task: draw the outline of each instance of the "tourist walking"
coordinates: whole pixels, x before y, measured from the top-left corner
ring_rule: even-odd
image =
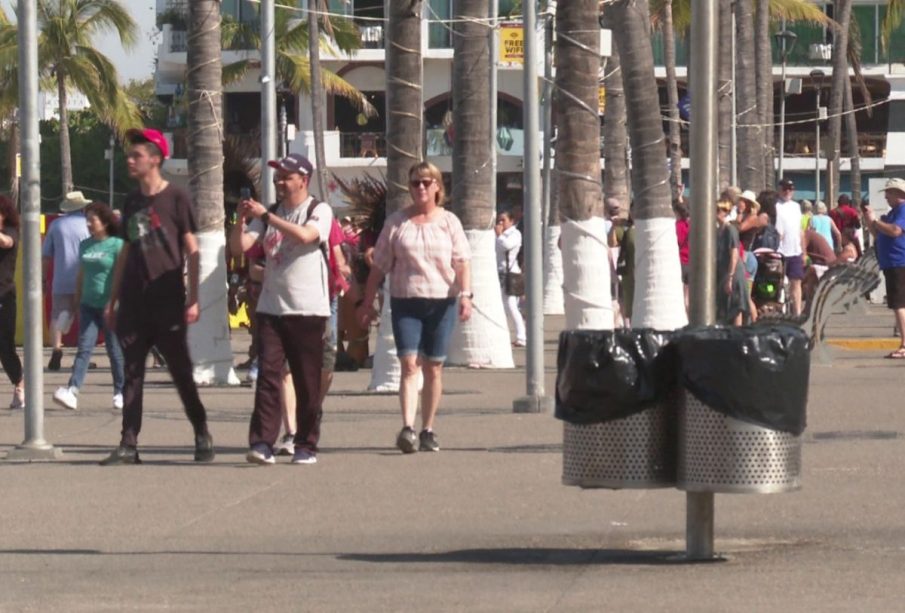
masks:
[[[776,203],[776,229],[779,234],[779,252],[783,255],[785,266],[785,274],[789,281],[789,291],[792,307],[792,314],[796,316],[800,315],[802,311],[802,284],[805,274],[802,245],[802,238],[803,234],[801,205],[792,198],[794,194],[794,182],[789,179],[783,179],[780,183],[779,197]]]
[[[734,224],[729,223],[728,216],[734,205],[728,200],[720,200],[717,204],[717,219],[718,225],[716,263],[717,285],[717,321],[722,324],[742,326],[744,316],[749,315],[749,301],[744,265],[740,257],[738,231]]]
[[[53,394],[53,402],[72,411],[78,409],[78,395],[89,367],[89,362],[97,342],[99,330],[103,330],[106,351],[110,361],[114,390],[112,405],[114,410],[123,410],[124,365],[122,351],[114,330],[108,325],[104,316],[104,309],[109,301],[112,287],[112,271],[123,245],[123,239],[118,236],[118,224],[113,212],[107,204],[100,202],[93,202],[84,210],[90,237],[80,244],[79,252],[80,266],[77,277],[76,292],[76,302],[79,306],[79,330],[78,347],[70,378],[66,386],[59,387]]]
[[[864,208],[868,228],[874,237],[879,265],[884,274],[886,283],[887,305],[894,313],[898,332],[900,336],[900,347],[885,357],[892,359],[905,359],[905,179],[893,178],[886,182],[883,192],[891,210],[879,218],[870,207]]]
[[[403,424],[395,444],[404,453],[440,450],[433,426],[442,393],[442,372],[457,314],[460,321],[469,320],[472,310],[470,263],[471,253],[461,222],[453,213],[444,208],[445,190],[440,169],[428,162],[420,162],[409,170],[409,188],[413,204],[387,217],[374,251],[373,265],[367,281],[363,302],[358,311],[361,322],[369,323],[379,317],[374,305],[379,286],[388,275],[393,333],[402,373],[399,394]],[[418,436],[414,429],[418,403],[419,370],[424,374],[421,395],[422,429]]]
[[[79,246],[89,235],[83,210],[90,202],[80,191],[68,192],[60,206],[61,216],[51,222],[42,247],[42,256],[45,280],[51,279],[50,271],[52,264],[51,305],[51,313],[50,326],[52,350],[48,371],[60,371],[63,353],[62,348],[62,337],[69,332],[78,310],[78,304],[75,298],[77,291],[77,275],[79,267]]]
[[[524,293],[524,280],[518,260],[518,255],[522,245],[522,236],[515,224],[511,211],[504,211],[498,215],[495,226],[496,240],[495,246],[503,300],[505,310],[515,332],[514,347],[526,347],[526,329],[525,322],[519,309],[519,299]]]
[[[138,187],[126,197],[121,221],[124,244],[115,265],[110,299],[104,311],[108,326],[114,328],[121,344],[124,358],[124,372],[122,430],[120,444],[101,465],[140,464],[137,445],[142,423],[145,360],[155,344],[164,358],[194,432],[194,461],[209,462],[214,459],[213,440],[208,430],[206,412],[198,393],[187,343],[187,325],[196,322],[200,315],[198,297],[200,256],[195,235],[197,228],[189,193],[182,188],[171,184],[161,176],[161,166],[169,156],[168,144],[162,133],[154,129],[132,130],[126,134],[128,144],[127,165],[129,176],[138,182]]]
[[[333,219],[332,207],[315,199],[308,191],[313,167],[308,159],[298,154],[291,154],[281,159],[267,162],[274,169],[278,203],[269,208],[250,198],[240,202],[239,217],[230,234],[230,247],[234,254],[246,251],[257,241],[261,242],[266,258],[262,288],[257,307],[258,343],[258,375],[249,432],[248,462],[266,465],[275,463],[273,451],[279,436],[282,418],[283,365],[288,362],[295,394],[294,464],[316,464],[322,412],[321,390],[326,324],[330,316],[329,273],[327,247]]]
[[[9,405],[10,409],[24,409],[24,384],[22,363],[16,351],[15,338],[17,310],[15,276],[19,239],[20,218],[14,203],[4,195],[0,195],[0,363],[14,389],[12,399]]]

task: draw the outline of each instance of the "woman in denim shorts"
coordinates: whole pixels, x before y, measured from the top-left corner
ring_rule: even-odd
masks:
[[[451,334],[457,319],[464,322],[471,316],[473,296],[470,289],[470,248],[460,221],[454,214],[443,208],[445,192],[440,170],[430,162],[420,162],[409,170],[412,204],[388,217],[375,247],[374,262],[366,285],[363,303],[358,312],[359,319],[366,325],[379,316],[374,306],[377,291],[385,277],[389,277],[389,290],[393,333],[402,373],[399,393],[403,423],[395,445],[404,453],[440,450],[432,427],[442,393],[442,368],[446,358]],[[418,403],[418,370],[423,373],[424,383],[421,391],[422,431],[417,436],[414,427]]]

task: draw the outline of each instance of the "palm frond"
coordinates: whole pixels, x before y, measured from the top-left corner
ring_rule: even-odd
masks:
[[[292,90],[310,93],[311,74],[309,59],[306,55],[277,51],[277,74],[281,75]],[[321,75],[322,84],[326,93],[340,96],[347,99],[353,106],[357,110],[369,117],[377,116],[377,111],[360,91],[343,78],[328,70],[321,68]]]
[[[77,8],[75,15],[76,21],[81,22],[83,29],[89,36],[96,33],[116,33],[124,48],[128,50],[134,47],[138,38],[138,26],[125,6],[115,0],[63,0],[62,4],[76,4]]]
[[[239,82],[247,75],[252,66],[252,62],[247,59],[222,65],[222,84],[225,86]]]
[[[359,227],[370,231],[377,235],[381,232],[386,218],[386,208],[387,190],[385,177],[376,178],[368,174],[346,181],[334,174],[333,177],[350,207],[349,211],[350,215],[358,220]]]
[[[888,51],[890,41],[894,32],[899,28],[905,16],[905,0],[889,0],[886,9],[886,13],[881,24],[881,45],[884,52]]]

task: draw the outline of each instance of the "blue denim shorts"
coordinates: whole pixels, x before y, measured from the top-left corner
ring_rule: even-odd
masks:
[[[393,333],[398,357],[419,354],[425,359],[434,362],[444,362],[447,356],[450,338],[456,322],[457,311],[455,298],[436,299],[426,298],[398,298],[392,297],[390,302]]]

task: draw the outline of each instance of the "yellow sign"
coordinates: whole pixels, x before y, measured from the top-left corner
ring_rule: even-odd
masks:
[[[519,24],[500,24],[500,33],[499,60],[503,63],[523,63],[524,55],[524,38],[522,26],[519,22]]]
[[[602,85],[600,85],[598,91],[598,109],[599,115],[604,115],[606,106],[606,88]]]

